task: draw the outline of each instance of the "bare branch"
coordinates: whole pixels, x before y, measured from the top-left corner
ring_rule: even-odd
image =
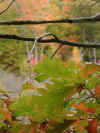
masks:
[[[62,40],[58,38],[57,39],[53,38],[54,39],[38,39],[37,41],[40,43],[58,43],[64,45],[74,46],[79,47],[94,48],[100,48],[100,42],[93,42],[83,43],[73,42],[65,40]],[[0,38],[5,39],[15,40],[26,41],[35,41],[35,38],[25,37],[18,36],[13,34],[12,35],[6,34],[0,34]]]
[[[50,58],[53,59],[56,54],[60,49],[63,45],[61,43],[51,56]]]
[[[15,0],[13,0],[9,3],[8,7],[1,11],[0,14],[1,15],[4,13],[11,7]]]
[[[30,20],[22,21],[4,21],[0,22],[0,25],[34,25],[43,24],[47,24],[52,23],[50,24],[55,23],[89,23],[96,22],[100,22],[100,14],[99,13],[94,16],[90,17],[83,17],[77,18],[67,19],[53,20],[48,20],[34,21]]]

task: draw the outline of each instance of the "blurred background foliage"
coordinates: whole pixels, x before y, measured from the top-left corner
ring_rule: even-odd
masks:
[[[84,2],[81,0],[72,0],[68,1],[64,0],[63,1],[57,0],[42,0],[44,1],[36,0],[38,1],[31,0],[27,2],[27,0],[24,0],[20,1],[16,0],[14,4],[12,6],[7,12],[0,16],[0,21],[21,20],[25,20],[29,19],[34,20],[46,20],[67,18],[76,17],[86,17],[94,15],[99,12],[100,12],[100,2],[96,0],[85,0]],[[0,26],[0,33],[5,34],[16,34],[22,36],[26,36],[33,37],[38,34],[39,35],[40,35],[46,32],[50,32],[56,35],[62,39],[64,39],[72,41],[80,41],[84,42],[93,41],[100,41],[99,35],[100,27],[99,23],[86,23],[82,24],[52,24],[33,26]],[[26,48],[26,42],[21,41],[9,40],[1,39],[0,42],[0,67],[7,71],[14,72],[17,74],[21,74],[25,72],[28,64],[28,60]],[[59,52],[57,55],[58,56],[64,61],[73,60],[79,63],[80,61],[80,53],[78,48],[73,48],[68,46],[64,46]],[[56,49],[57,45],[42,44],[38,44],[38,49],[37,51],[38,55],[38,59],[40,58],[41,54],[42,53],[44,57],[45,56],[50,56],[55,49]],[[4,9],[7,5],[8,5],[9,1],[5,0],[0,2],[0,10]],[[30,48],[32,47],[33,43],[30,42],[28,43]]]

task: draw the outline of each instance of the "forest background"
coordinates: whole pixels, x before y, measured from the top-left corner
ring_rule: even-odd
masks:
[[[44,20],[59,19],[69,17],[69,18],[76,17],[89,17],[94,15],[99,12],[99,1],[93,0],[94,1],[89,0],[85,0],[84,4],[82,0],[74,0],[69,1],[63,0],[64,1],[56,0],[41,0],[43,1],[37,0],[38,1],[31,0],[28,2],[25,0],[16,0],[12,6],[6,13],[2,14],[0,19],[3,21],[4,20],[9,21],[13,19],[14,20]],[[79,41],[83,42],[94,41],[99,41],[99,31],[100,27],[98,23],[94,24],[95,23],[83,24],[85,23],[81,24],[53,24],[55,25],[50,24],[46,25],[28,26],[9,26],[5,28],[5,26],[0,26],[0,29],[1,33],[16,34],[23,36],[28,36],[33,35],[33,37],[38,35],[38,36],[44,33],[49,32],[54,34],[61,38],[66,39],[72,41]],[[32,43],[28,42],[17,41],[13,40],[3,40],[2,38],[0,48],[0,67],[7,71],[16,72],[14,73],[20,74],[25,73],[27,70],[27,59],[28,61],[27,52],[27,48],[26,48],[27,42],[29,46],[30,48],[32,45]],[[69,61],[73,60],[78,63],[80,62],[80,53],[79,49],[74,47],[74,48],[67,46],[63,46],[59,52],[58,56],[64,60],[62,61]],[[52,46],[48,44],[39,44],[37,49],[35,53],[36,59],[37,57],[39,61],[40,56],[51,56],[51,55],[56,48],[58,46],[54,44]],[[4,0],[6,1],[1,1],[0,6],[1,10],[6,7],[9,2],[9,1]]]

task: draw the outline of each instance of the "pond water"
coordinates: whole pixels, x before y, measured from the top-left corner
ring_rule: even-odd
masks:
[[[15,73],[6,72],[0,69],[0,87],[5,88],[3,89],[10,90],[13,94],[17,95],[16,94],[20,92],[20,90],[21,86],[25,79],[23,76],[19,76],[15,75]]]

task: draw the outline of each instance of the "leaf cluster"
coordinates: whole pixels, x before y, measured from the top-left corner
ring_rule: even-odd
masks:
[[[93,117],[99,118],[100,112],[99,93],[97,96],[95,93],[95,88],[100,85],[99,72],[94,72],[91,70],[95,67],[93,66],[88,66],[80,65],[82,66],[77,65],[73,62],[66,64],[57,59],[49,60],[51,59],[44,59],[44,61],[34,66],[34,71],[36,74],[31,81],[27,81],[24,85],[23,83],[21,94],[17,97],[12,100],[14,101],[11,101],[10,97],[3,91],[0,92],[2,94],[7,98],[5,100],[1,98],[0,111],[1,111],[0,118],[0,122],[5,124],[1,125],[1,131],[7,130],[9,133],[17,131],[16,132],[20,133],[29,131],[31,133],[34,131],[39,132],[43,131],[48,133],[53,132],[61,133],[66,130],[71,130],[72,128],[76,131],[81,132],[85,132],[87,128],[89,125],[88,117],[95,118]],[[84,74],[87,72],[87,75]],[[5,110],[5,106],[6,104],[6,108]]]

